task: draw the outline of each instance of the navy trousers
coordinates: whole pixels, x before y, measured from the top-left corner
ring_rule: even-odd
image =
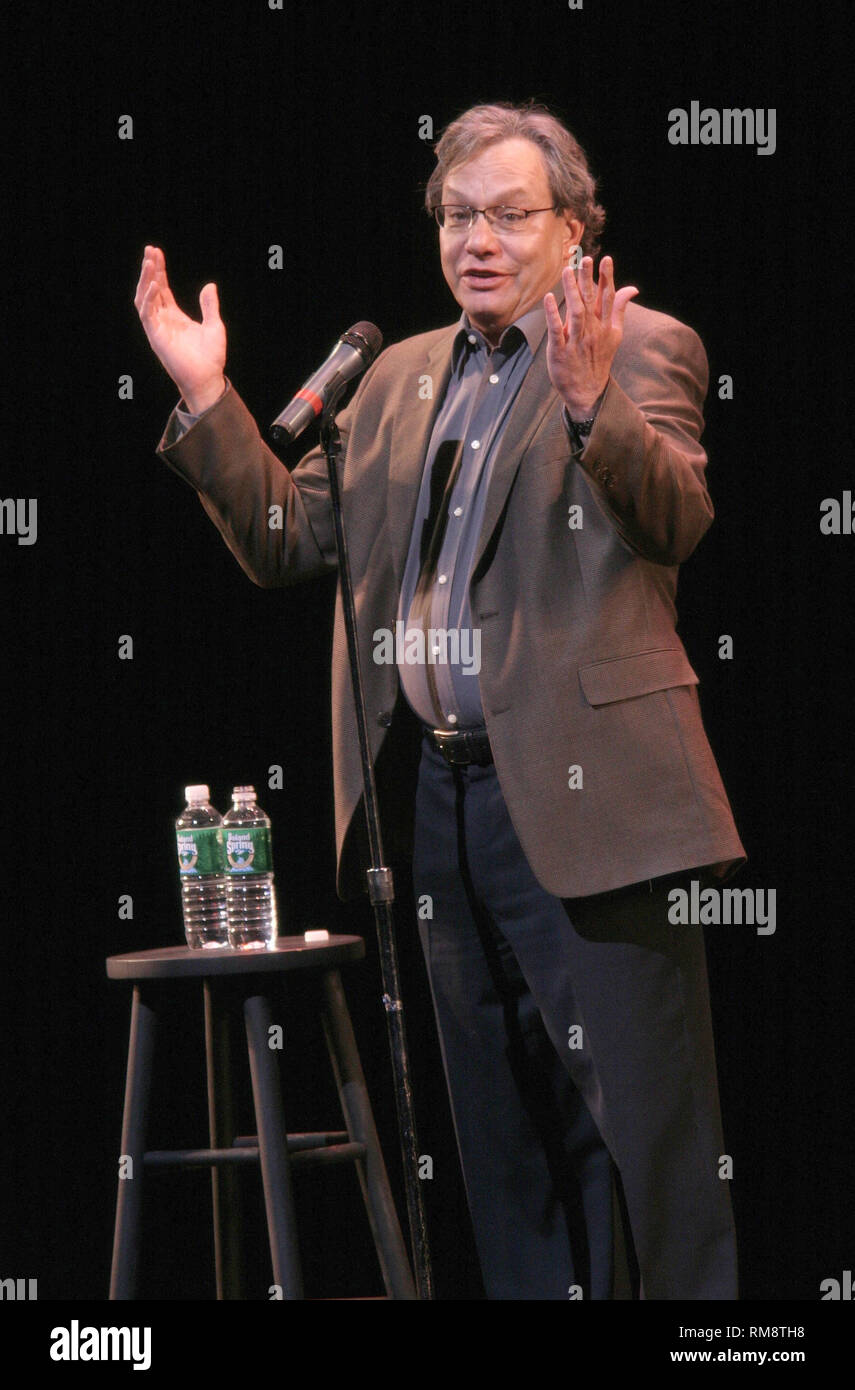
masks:
[[[430,900],[419,922],[468,1201],[488,1299],[606,1299],[613,1296],[617,1172],[644,1299],[732,1299],[738,1297],[735,1236],[727,1181],[718,1175],[724,1155],[702,928],[669,924],[667,894],[676,882],[639,884],[613,894],[567,901],[552,897],[535,880],[513,828],[493,765],[453,767],[424,739],[418,777],[413,869],[415,894]]]

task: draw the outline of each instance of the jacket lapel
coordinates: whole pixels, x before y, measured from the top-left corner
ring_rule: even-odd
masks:
[[[544,334],[508,417],[504,433],[494,458],[480,535],[473,562],[473,574],[477,567],[500,516],[523,455],[536,431],[549,409],[554,406],[557,397],[548,375],[546,364],[546,350],[547,336]]]

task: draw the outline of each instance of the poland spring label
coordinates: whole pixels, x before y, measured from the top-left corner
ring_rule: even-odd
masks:
[[[227,872],[234,875],[265,874],[272,872],[272,858],[271,829],[265,826],[239,827],[227,827],[223,828],[224,846]]]
[[[177,845],[180,873],[183,877],[223,873],[222,852],[222,831],[220,827],[213,826],[181,829],[177,831]]]

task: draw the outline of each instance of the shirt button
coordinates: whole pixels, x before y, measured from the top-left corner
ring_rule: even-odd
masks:
[[[468,340],[470,344],[475,345],[477,342],[477,337],[473,334],[468,335]]]
[[[497,384],[499,381],[499,377],[496,373],[490,374],[489,380],[491,384]]]
[[[447,577],[444,573],[438,576],[438,584],[445,584],[447,581]]]
[[[462,511],[463,511],[462,507],[457,506],[454,510],[453,515],[458,517],[462,515]]]
[[[456,724],[457,720],[457,716],[451,712],[446,715],[447,721],[451,724]]]
[[[472,440],[471,443],[471,448],[476,451],[480,446],[480,440]]]

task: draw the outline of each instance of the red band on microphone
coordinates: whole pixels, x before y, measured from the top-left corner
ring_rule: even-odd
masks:
[[[324,407],[324,402],[317,394],[303,387],[296,393],[296,397],[304,400],[311,405],[313,410],[316,415],[320,415]]]

